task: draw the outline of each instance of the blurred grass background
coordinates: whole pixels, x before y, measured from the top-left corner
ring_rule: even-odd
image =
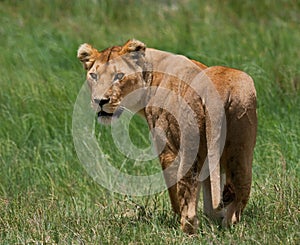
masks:
[[[32,1],[2,0],[0,4],[0,212],[0,244],[52,243],[65,244],[242,244],[300,244],[300,200],[299,190],[300,106],[300,2],[295,0],[255,1],[214,0],[210,1],[184,0],[172,0],[151,1],[141,0],[91,1],[75,0]],[[252,194],[241,223],[229,230],[223,230],[210,223],[200,215],[199,234],[193,238],[188,237],[180,231],[178,221],[173,216],[166,192],[142,198],[126,197],[107,191],[92,180],[78,160],[74,149],[71,131],[73,106],[86,75],[75,56],[80,43],[89,42],[100,50],[113,45],[120,45],[130,38],[139,39],[151,47],[185,55],[209,65],[224,65],[244,70],[253,77],[257,89],[259,125],[254,161]],[[133,142],[139,142],[139,133],[147,133],[146,126],[136,118],[133,128],[136,132]],[[120,154],[112,158],[118,162],[126,162],[130,168],[130,161]],[[158,162],[154,163],[152,168],[157,169]],[[107,136],[107,149],[111,143]],[[106,135],[108,129],[100,128]]]

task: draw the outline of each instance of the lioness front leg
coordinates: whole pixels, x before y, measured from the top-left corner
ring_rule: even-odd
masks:
[[[192,234],[196,233],[198,226],[197,209],[199,197],[200,184],[197,173],[191,168],[186,175],[179,180],[177,184],[178,196],[180,206],[181,224],[181,228],[184,232],[188,234]],[[181,172],[179,168],[179,174]]]
[[[177,214],[180,214],[180,208],[178,200],[177,191],[177,182],[178,164],[179,166],[178,161],[175,154],[167,147],[166,147],[162,153],[160,155],[160,161],[163,169],[163,173],[166,184],[168,188],[169,195],[173,211]]]

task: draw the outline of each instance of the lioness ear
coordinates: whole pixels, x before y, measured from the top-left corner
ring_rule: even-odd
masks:
[[[120,52],[120,56],[121,55],[132,52],[140,52],[144,53],[146,48],[146,46],[143,42],[133,39],[132,40],[128,40],[123,46]]]
[[[78,48],[77,57],[83,64],[85,69],[88,70],[90,69],[99,55],[99,53],[97,49],[93,48],[90,44],[84,43]]]

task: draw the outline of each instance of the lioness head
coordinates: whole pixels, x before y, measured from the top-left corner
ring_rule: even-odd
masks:
[[[130,93],[145,86],[146,67],[145,56],[145,51],[146,47],[144,43],[136,40],[129,40],[122,46],[114,46],[101,51],[99,51],[88,44],[83,44],[79,47],[77,55],[78,59],[83,63],[84,67],[87,71],[87,81],[91,94],[91,102],[92,106],[97,112],[99,122],[105,124],[109,124],[113,118],[118,118],[124,109],[121,104],[121,101]],[[136,103],[139,103],[139,98],[136,98]]]

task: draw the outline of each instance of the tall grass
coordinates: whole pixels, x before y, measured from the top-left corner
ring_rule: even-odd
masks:
[[[0,1],[0,189],[0,244],[54,243],[119,244],[240,244],[299,244],[300,202],[299,190],[300,166],[299,157],[300,139],[300,71],[300,29],[300,5],[298,1],[249,1],[245,2],[212,0],[208,2],[192,0],[188,1],[139,1],[135,0],[69,1],[5,1]],[[76,51],[80,43],[88,42],[100,49],[113,45],[120,44],[133,37],[144,41],[148,46],[186,55],[209,65],[222,65],[231,66],[248,72],[254,79],[258,95],[259,130],[254,160],[252,195],[240,225],[224,231],[201,216],[198,235],[193,238],[184,235],[179,228],[178,220],[173,216],[166,192],[140,198],[111,193],[93,181],[77,158],[73,144],[71,130],[73,105],[84,80],[84,72],[76,57]],[[143,169],[120,154],[112,156],[115,166],[123,166],[122,171],[135,172],[151,171],[160,168],[157,160]],[[145,125],[135,118],[132,128],[133,142],[147,144],[139,135],[148,133]],[[107,134],[107,143],[103,146],[107,152],[111,152],[110,145],[109,128],[99,128],[103,135]]]

